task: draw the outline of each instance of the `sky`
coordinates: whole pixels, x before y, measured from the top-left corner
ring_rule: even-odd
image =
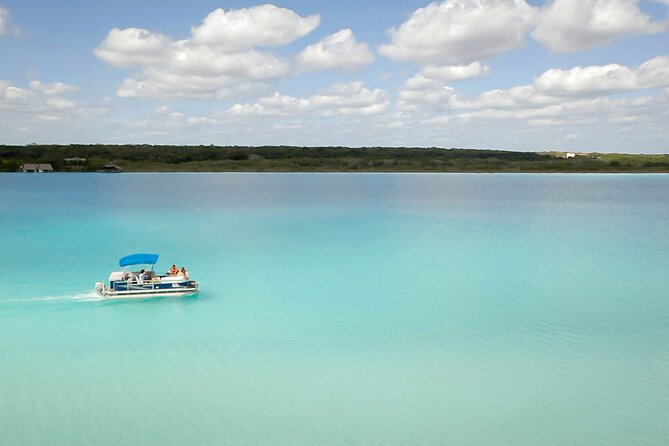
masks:
[[[270,3],[216,0],[113,0],[0,0],[0,144],[137,144],[462,147],[533,151],[555,150],[589,152],[669,153],[669,0],[541,0],[351,1],[295,0]]]

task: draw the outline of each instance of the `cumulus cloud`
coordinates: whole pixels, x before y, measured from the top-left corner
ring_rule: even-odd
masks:
[[[240,53],[221,53],[206,47],[193,47],[177,45],[170,57],[165,59],[161,63],[147,65],[142,72],[142,76],[126,78],[116,93],[122,97],[143,97],[154,98],[181,97],[207,99],[215,95],[220,98],[256,92],[266,87],[265,82],[287,74],[291,70],[288,62],[278,56],[253,50]]]
[[[411,110],[421,114],[429,114],[435,112],[469,109],[476,110],[489,110],[489,109],[514,111],[529,108],[539,108],[558,103],[564,100],[539,92],[533,85],[523,85],[504,90],[500,89],[488,90],[473,98],[466,97],[453,88],[439,83],[425,84],[418,86],[406,83],[400,91],[398,107],[404,110]]]
[[[488,74],[490,68],[477,61],[466,65],[449,65],[445,66],[429,65],[424,67],[415,75],[404,82],[399,88],[398,108],[402,110],[417,110],[424,106],[433,107],[433,106],[444,107],[459,99],[455,89],[448,85],[448,82],[463,80]]]
[[[588,151],[628,151],[632,148],[648,152],[664,152],[669,141],[665,130],[669,112],[669,88],[657,94],[630,98],[616,98],[604,96],[580,98],[574,97],[552,97],[536,98],[537,93],[531,85],[493,92],[459,104],[441,112],[432,112],[411,126],[420,129],[422,135],[428,135],[471,147],[492,147],[522,150],[559,150],[574,149]],[[654,135],[650,140],[647,136],[649,131]]]
[[[630,98],[592,97],[583,98],[542,96],[531,84],[504,90],[495,90],[471,99],[455,94],[456,100],[446,109],[426,114],[410,111],[344,114],[338,112],[338,105],[358,102],[356,109],[374,103],[361,94],[354,102],[355,92],[362,90],[359,85],[341,84],[309,97],[301,98],[276,93],[247,104],[242,104],[204,116],[188,116],[167,108],[158,108],[149,118],[127,125],[123,137],[155,143],[194,143],[241,144],[348,145],[431,146],[486,147],[523,150],[574,149],[584,150],[629,151],[631,147],[646,151],[663,151],[669,143],[665,130],[669,112],[669,87],[655,95]],[[653,132],[654,138],[647,139],[647,132]]]
[[[335,69],[342,69],[346,71],[355,71],[366,65],[371,64],[374,60],[374,55],[367,44],[356,40],[352,30],[348,29],[343,29],[338,32],[330,35],[315,44],[307,46],[297,57],[297,61],[303,69],[313,71]]]
[[[537,9],[529,5],[523,0],[445,0],[432,3],[415,11],[410,18],[398,28],[389,30],[392,43],[380,46],[379,51],[384,55],[396,61],[410,61],[419,63],[454,64],[473,61],[498,54],[522,46],[526,35],[533,25]]]
[[[402,116],[391,111],[391,104],[388,93],[381,89],[370,88],[360,81],[336,83],[311,95],[298,97],[277,92],[249,102],[240,102],[224,109],[217,109],[208,114],[188,116],[163,105],[154,109],[149,117],[125,125],[124,135],[131,135],[134,139],[159,143],[173,143],[182,141],[189,144],[197,143],[240,144],[262,145],[266,144],[319,145],[397,145],[396,136],[389,131],[401,129],[404,123]]]
[[[435,109],[440,109],[448,106],[457,96],[455,89],[442,83],[424,77],[420,75],[416,75],[404,83],[399,91],[397,105],[398,109],[408,111],[418,111],[425,110],[429,112]]]
[[[510,111],[529,108],[536,109],[552,105],[563,100],[537,91],[535,87],[531,85],[522,85],[506,89],[496,89],[483,92],[479,96],[472,100],[462,99],[454,103],[455,107],[460,108],[487,109],[510,110]]]
[[[380,89],[368,89],[360,80],[348,83],[338,83],[308,98],[298,98],[277,93],[273,95],[260,98],[255,104],[236,104],[228,110],[229,114],[240,116],[254,115],[259,116],[295,116],[303,114],[310,115],[317,114],[321,116],[346,115],[376,115],[387,111],[390,107],[387,91]]]
[[[533,83],[505,89],[495,89],[470,97],[438,80],[419,75],[411,77],[400,87],[397,108],[408,116],[411,123],[408,127],[422,130],[421,134],[454,141],[469,141],[466,145],[477,147],[498,147],[536,149],[540,140],[549,147],[559,147],[563,144],[581,144],[583,148],[605,150],[627,150],[634,145],[645,142],[644,150],[663,150],[669,140],[664,132],[669,114],[669,56],[659,56],[636,67],[608,66],[576,67],[570,70],[549,70],[537,77]],[[618,98],[612,95],[617,92],[636,91],[651,88],[664,88],[653,95]],[[649,131],[656,135],[649,146],[646,135]],[[565,135],[577,135],[567,139]]]
[[[669,86],[669,56],[660,56],[646,62],[635,68],[614,64],[602,66],[575,67],[569,70],[550,69],[534,80],[534,85],[539,91],[554,95],[598,95],[621,91],[637,90],[646,88],[661,87]]]
[[[208,15],[200,26],[192,28],[193,42],[199,44],[211,46],[230,51],[236,51],[261,46],[278,46],[288,44],[308,34],[318,26],[320,21],[319,15],[301,17],[290,10],[267,4],[244,9],[234,10],[226,12],[219,8]]]
[[[4,115],[10,119],[15,119],[22,116],[30,121],[37,119],[43,121],[80,121],[91,117],[104,111],[104,108],[91,106],[74,100],[64,98],[59,95],[73,91],[77,88],[60,82],[52,84],[45,84],[38,81],[32,81],[29,88],[18,87],[5,80],[0,80],[0,115]]]
[[[94,54],[102,60],[112,65],[120,67],[136,67],[159,62],[169,55],[173,44],[169,38],[165,36],[145,29],[135,28],[129,28],[123,29],[113,28],[108,34],[99,47],[94,50]]]
[[[556,52],[573,52],[612,42],[625,36],[637,34],[651,34],[669,30],[669,22],[660,22],[654,21],[639,9],[638,0],[554,0],[541,12],[538,25],[532,33],[533,38]]]
[[[421,69],[420,74],[431,79],[435,79],[447,82],[450,81],[457,81],[482,76],[488,73],[490,70],[489,66],[481,64],[481,63],[477,61],[466,65],[449,65],[443,66],[433,65],[429,65]]]
[[[38,91],[48,96],[60,95],[61,94],[73,92],[77,90],[77,87],[60,82],[49,84],[34,80],[29,83],[29,87],[34,90]]]
[[[552,107],[569,101],[580,100],[590,101],[594,98],[607,96],[613,93],[663,87],[669,87],[669,56],[659,56],[644,63],[637,67],[630,67],[614,64],[602,66],[575,67],[569,70],[551,69],[538,76],[531,85],[522,85],[507,89],[495,89],[484,92],[473,98],[467,98],[440,80],[428,77],[420,73],[405,81],[400,88],[397,105],[399,109],[429,114],[434,112],[466,109],[483,111],[488,110],[484,114],[500,114],[489,110],[503,110],[510,115],[517,111]]]
[[[542,8],[530,6],[525,0],[442,0],[416,10],[409,19],[396,28],[388,30],[392,43],[379,46],[379,53],[397,61],[408,61],[423,64],[451,65],[479,60],[518,48],[523,45],[526,36],[530,31],[533,38],[556,52],[580,51],[611,42],[630,35],[651,34],[669,30],[669,20],[655,21],[640,9],[637,0],[552,0]],[[653,0],[668,5],[669,0]]]
[[[116,93],[122,97],[165,98],[178,97],[202,99],[214,97],[223,98],[255,93],[266,89],[271,81],[291,72],[290,62],[275,54],[254,48],[259,46],[282,45],[293,41],[311,32],[318,25],[320,18],[316,15],[303,18],[289,10],[268,5],[254,7],[226,12],[220,8],[207,16],[201,26],[192,28],[192,36],[187,39],[175,41],[164,35],[140,28],[112,29],[94,53],[100,59],[114,66],[139,68],[139,72],[124,80]]]
[[[9,25],[8,27],[9,17],[9,12],[6,8],[1,5],[0,6],[0,37],[6,34],[8,31]]]
[[[522,106],[518,105],[512,109],[495,107],[477,108],[465,111],[458,111],[451,114],[431,117],[423,121],[428,124],[443,125],[461,125],[465,123],[490,121],[505,122],[509,123],[510,128],[517,129],[518,123],[534,126],[559,126],[570,125],[590,127],[596,125],[605,127],[611,124],[630,123],[642,120],[660,122],[669,115],[664,108],[669,102],[667,94],[654,97],[647,96],[638,98],[613,99],[606,97],[576,99],[572,98],[559,102],[536,107]]]

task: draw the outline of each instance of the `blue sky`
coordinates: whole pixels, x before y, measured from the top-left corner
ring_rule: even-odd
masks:
[[[0,144],[64,143],[239,144],[426,146],[539,150],[669,153],[669,0],[472,0],[383,2],[379,1],[285,1],[268,4],[244,1],[116,1],[112,2],[0,0]]]

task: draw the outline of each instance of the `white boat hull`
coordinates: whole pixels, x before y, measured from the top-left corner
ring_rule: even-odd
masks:
[[[96,293],[105,299],[136,299],[173,296],[175,297],[182,296],[189,296],[198,293],[199,282],[191,282],[194,286],[178,286],[175,284],[170,288],[159,288],[155,287],[151,284],[137,285],[130,285],[123,290],[117,290],[106,286],[99,281],[96,285]]]

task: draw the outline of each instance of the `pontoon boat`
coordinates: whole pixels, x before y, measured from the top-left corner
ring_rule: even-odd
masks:
[[[179,273],[175,275],[159,275],[154,271],[154,267],[160,255],[154,254],[133,254],[119,259],[119,265],[124,270],[112,272],[109,277],[109,286],[102,282],[97,282],[95,288],[97,293],[107,299],[120,298],[142,298],[164,296],[185,296],[194,294],[198,292],[199,283],[189,278],[187,274]],[[145,265],[147,269],[132,271],[141,265]]]

